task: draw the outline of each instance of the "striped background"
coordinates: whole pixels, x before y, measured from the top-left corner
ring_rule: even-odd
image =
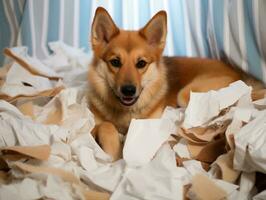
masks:
[[[83,47],[86,51],[90,51],[90,45],[88,39],[91,24],[95,10],[99,6],[104,6],[109,12],[118,26],[127,29],[136,29],[141,27],[158,11],[162,9],[166,10],[168,14],[168,35],[165,55],[199,56],[204,57],[212,57],[220,59],[226,57],[231,62],[241,67],[266,83],[266,66],[265,62],[266,58],[266,0],[169,0],[0,0],[0,48],[8,46],[23,45],[27,45],[31,55],[38,57],[42,59],[48,56],[50,52],[47,46],[48,41],[61,40],[76,47]],[[4,63],[2,54],[0,57],[0,64]]]

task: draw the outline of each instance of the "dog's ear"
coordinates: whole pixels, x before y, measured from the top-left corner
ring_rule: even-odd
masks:
[[[111,17],[105,9],[101,7],[98,7],[96,10],[92,25],[91,34],[91,40],[93,49],[97,48],[101,48],[109,42],[113,37],[119,33],[119,30],[113,21]]]
[[[163,49],[165,45],[166,38],[167,32],[167,15],[165,11],[160,11],[154,16],[153,17],[143,28],[139,30],[140,35],[144,37],[148,42],[150,44],[161,49]]]

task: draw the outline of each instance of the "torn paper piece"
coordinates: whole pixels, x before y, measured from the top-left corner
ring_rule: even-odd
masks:
[[[77,190],[75,187],[76,190],[73,190],[72,186],[68,183],[63,182],[59,177],[48,175],[46,182],[46,184],[44,187],[40,187],[40,189],[44,197],[48,198],[62,200],[71,200],[75,198],[76,199],[83,199],[84,197],[79,195],[83,195],[78,193],[74,194],[73,193],[77,192]]]
[[[226,199],[227,195],[227,194],[222,188],[215,184],[215,182],[206,176],[201,174],[196,174],[192,179],[192,185],[187,194],[188,197],[192,200],[217,200]]]
[[[10,115],[17,116],[15,117],[22,119],[26,117],[20,112],[18,108],[11,104],[6,101],[2,100],[0,100],[0,113],[3,112],[9,113]]]
[[[23,200],[36,199],[44,199],[48,198],[60,200],[86,199],[103,200],[107,200],[110,194],[90,191],[88,188],[84,188],[84,186],[73,184],[66,182],[62,181],[59,177],[50,175],[45,178],[41,178],[45,180],[36,180],[29,178],[25,177],[22,181],[18,180],[14,180],[8,185],[0,185],[0,199],[16,200],[19,199]]]
[[[258,100],[253,102],[255,107],[259,110],[261,110],[266,109],[266,98],[262,98],[264,99],[260,99]]]
[[[33,101],[27,101],[22,103],[21,102],[18,106],[18,104],[16,105],[17,107],[23,115],[28,116],[32,117],[30,118],[34,120],[35,119],[34,112]]]
[[[241,128],[239,132],[235,134],[234,140],[235,142],[234,166],[238,170],[249,172],[259,171],[265,173],[266,173],[266,165],[265,163],[266,157],[264,152],[266,151],[266,134],[265,136],[266,128],[266,111],[261,111],[256,118]]]
[[[69,144],[62,142],[56,142],[56,141],[52,143],[51,148],[51,156],[56,156],[61,158],[66,162],[70,161],[71,159],[72,154],[71,153],[71,148]]]
[[[79,136],[70,143],[70,145],[72,149],[75,153],[77,155],[78,155],[79,149],[82,147],[87,147],[93,150],[95,158],[100,160],[101,161],[105,163],[108,163],[112,161],[112,158],[101,149],[101,148],[90,133],[88,132],[86,133],[80,134]]]
[[[17,162],[12,163],[11,167],[14,168],[16,168],[24,172],[31,173],[41,173],[55,175],[60,177],[64,180],[68,182],[79,184],[80,182],[80,181],[75,175],[70,172],[68,172],[62,169],[58,168],[50,167],[36,166],[20,162],[17,161]]]
[[[81,170],[80,172],[80,176],[83,181],[89,185],[92,183],[102,190],[103,189],[109,192],[114,192],[117,186],[121,180],[124,174],[126,165],[125,166],[125,161],[121,159],[113,163],[103,164],[98,162],[97,164],[97,168],[93,168],[86,170]]]
[[[184,114],[184,108],[178,108],[178,109],[171,107],[167,106],[164,111],[161,117],[161,118],[165,119],[169,119],[173,121],[172,122],[177,124],[181,122],[182,120],[183,122]]]
[[[11,146],[0,148],[0,150],[4,155],[6,154],[10,154],[15,153],[25,155],[30,157],[33,158],[41,160],[47,160],[49,157],[51,149],[49,145],[41,145],[37,146]]]
[[[252,195],[253,196],[257,193],[257,189],[255,187],[255,181],[256,177],[255,172],[250,173],[242,172],[241,174],[239,186],[238,193],[235,194],[237,198],[230,198],[233,200],[237,199],[246,200],[252,199]]]
[[[238,178],[240,174],[240,171],[233,169],[233,157],[234,153],[235,152],[231,151],[218,157],[216,161],[213,164],[212,162],[212,167],[210,171],[209,172],[213,174],[216,174],[215,177],[231,183],[235,183]]]
[[[224,88],[217,91],[211,91],[204,93],[197,93],[191,92],[190,96],[190,100],[187,108],[185,112],[185,117],[184,121],[183,126],[188,129],[189,128],[203,125],[219,114],[221,110],[230,106],[237,102],[241,97],[247,94],[251,94],[251,87],[248,87],[243,81],[237,81],[233,83],[228,87]]]
[[[211,92],[203,93],[195,93],[191,92],[190,96],[190,100],[186,110],[185,112],[185,116],[183,126],[188,129],[189,128],[193,127],[200,126],[219,114],[220,110],[218,109],[220,108],[218,96],[216,91],[209,91]]]
[[[16,200],[19,199],[23,200],[36,199],[40,199],[42,196],[41,192],[39,190],[40,188],[37,181],[36,181],[32,179],[26,178],[19,183],[15,183],[7,185],[1,185],[0,188],[0,199]]]
[[[227,107],[232,105],[238,101],[243,96],[248,94],[250,97],[252,88],[246,85],[243,81],[239,80],[230,84],[229,87],[223,88],[219,90],[218,91],[218,96],[220,108],[220,110],[222,110]]]
[[[188,161],[183,161],[183,165],[186,170],[187,170],[190,176],[190,178],[195,175],[198,174],[203,174],[207,175],[207,173],[202,167],[201,162],[200,162],[196,160],[186,160]]]
[[[235,118],[242,121],[243,122],[247,123],[251,120],[253,113],[257,112],[256,111],[256,109],[250,108],[236,108],[234,112],[234,114],[233,118]]]
[[[127,164],[131,166],[140,166],[149,162],[153,157],[162,144],[168,139],[170,135],[174,125],[171,120],[165,119],[148,119],[144,120],[140,119],[133,119],[130,124],[125,143],[123,151],[123,157]]]
[[[190,133],[189,130],[187,130],[180,128],[182,129],[178,129],[178,132],[179,136],[180,136],[185,139],[190,143],[193,144],[204,145],[208,143],[207,141],[204,141],[194,136],[194,134]]]
[[[52,81],[47,78],[39,76],[33,75],[18,64],[14,63],[11,67],[7,74],[6,79],[0,90],[1,92],[2,93],[8,96],[13,97],[21,95],[30,96],[36,95],[41,92],[44,91],[51,90],[57,87],[63,86],[61,82]]]
[[[110,194],[105,192],[99,192],[90,190],[86,189],[88,190],[84,190],[84,194],[85,200],[109,200],[110,198]]]
[[[227,144],[229,145],[230,149],[235,149],[234,138],[234,134],[235,134],[240,130],[243,125],[243,122],[242,121],[237,119],[238,118],[233,118],[232,122],[231,123],[228,127],[225,133],[226,139]]]
[[[12,58],[18,63],[26,69],[33,74],[41,76],[48,78],[57,79],[61,78],[57,73],[50,68],[45,65],[39,60],[35,58],[29,56],[27,51],[28,51],[27,47],[14,47],[12,48],[8,48],[4,49],[4,54]]]
[[[0,125],[2,129],[5,134],[2,134],[1,138],[0,139],[0,145],[3,146],[11,146],[20,145],[24,146],[35,145],[50,144],[50,140],[53,138],[63,139],[65,140],[67,136],[67,131],[60,128],[54,125],[49,126],[45,126],[41,124],[35,123],[30,120],[26,119],[23,120],[21,119],[18,120],[12,117],[5,114],[6,113],[1,113],[0,115],[3,119],[0,120]]]
[[[51,140],[59,141],[61,140],[66,141],[67,136],[68,134],[67,130],[55,125],[51,125],[47,126],[39,123],[34,122],[30,119],[24,116],[16,110],[16,112],[11,112],[14,110],[12,104],[7,104],[11,107],[10,111],[0,112],[0,126],[2,129],[3,133],[0,138],[0,147],[9,146],[15,146],[19,145],[24,146],[30,146],[37,145],[50,144]],[[1,102],[0,105],[1,107]]]
[[[60,86],[52,89],[41,91],[40,93],[33,95],[20,95],[12,97],[9,96],[5,94],[0,93],[0,99],[2,99],[11,103],[16,104],[19,102],[23,101],[32,100],[40,100],[41,98],[46,99],[44,98],[49,99],[47,98],[52,97],[59,93],[60,91],[64,89],[64,86]]]
[[[219,179],[212,179],[215,183],[218,186],[226,192],[227,198],[225,199],[232,200],[238,199],[239,198],[235,198],[239,193],[238,189],[239,187],[239,186]]]
[[[33,115],[31,118],[35,120],[34,121],[45,124],[51,124],[62,125],[63,115],[63,111],[62,104],[58,97],[64,90],[62,91],[44,106],[33,105],[28,103],[20,105],[19,108],[24,114]],[[28,110],[25,110],[25,108],[28,108]]]
[[[173,149],[177,154],[179,157],[184,158],[191,158],[187,145],[187,141],[183,138],[181,138],[177,144],[173,147]]]
[[[196,144],[206,144],[206,142],[210,142],[214,140],[219,135],[223,135],[230,122],[230,120],[227,120],[222,122],[214,124],[210,126],[204,127],[196,127],[184,130],[184,134],[182,134],[183,137],[185,133],[187,137],[191,138],[192,139],[188,141],[194,142]]]
[[[94,170],[98,168],[98,164],[94,156],[94,153],[92,149],[85,146],[81,146],[78,150],[77,155],[80,162],[80,164],[86,171],[90,171]]]
[[[222,154],[225,153],[225,138],[223,137],[220,138],[212,141],[204,145],[189,143],[188,145],[188,149],[192,158],[196,159],[200,161],[210,163],[216,160],[217,157]]]
[[[76,48],[68,45],[60,41],[55,41],[57,42],[51,42],[48,44],[53,53],[49,58],[43,61],[43,62],[57,71],[66,70],[73,68],[77,69],[78,68],[88,68],[89,64],[91,60],[91,56],[83,51],[82,49]]]
[[[182,175],[176,171],[175,154],[167,143],[160,148],[153,160],[147,164],[142,166],[138,168],[128,168],[126,172],[123,177],[124,177],[115,191],[111,196],[111,200],[130,199],[147,199],[160,200],[183,199],[183,184],[180,178]]]
[[[263,191],[253,197],[253,200],[265,200],[266,198],[266,190]]]
[[[64,128],[70,130],[69,138],[75,137],[77,130],[79,133],[81,129],[84,132],[90,133],[93,128],[95,124],[93,115],[88,108],[87,102],[85,96],[86,94],[81,91],[77,88],[70,88],[63,90],[49,102],[45,105],[43,107],[39,106],[34,106],[34,119],[38,122],[46,124],[55,124],[60,125]]]

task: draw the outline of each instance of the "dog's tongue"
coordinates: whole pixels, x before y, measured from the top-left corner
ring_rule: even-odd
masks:
[[[122,99],[121,99],[123,104],[128,106],[132,105],[135,101],[135,98],[131,97],[122,97]]]
[[[122,99],[124,102],[128,102],[129,103],[134,101],[134,98],[130,97],[123,97]]]

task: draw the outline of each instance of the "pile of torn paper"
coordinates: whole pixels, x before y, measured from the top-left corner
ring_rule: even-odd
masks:
[[[0,125],[1,129],[0,138],[0,199],[84,199],[136,200],[141,199],[151,200],[190,199],[210,200],[227,199],[266,199],[266,191],[262,176],[266,173],[266,119],[266,97],[252,103],[251,96],[252,89],[242,82],[238,81],[223,89],[206,93],[192,93],[187,109],[166,108],[161,119],[132,120],[125,142],[123,152],[123,159],[113,162],[111,157],[102,150],[90,133],[94,126],[94,118],[87,105],[87,69],[91,58],[81,50],[70,47],[60,42],[54,42],[49,45],[54,53],[48,59],[40,61],[27,55],[27,49],[23,47],[18,47],[5,50],[5,54],[13,59],[13,62],[0,69]]]

